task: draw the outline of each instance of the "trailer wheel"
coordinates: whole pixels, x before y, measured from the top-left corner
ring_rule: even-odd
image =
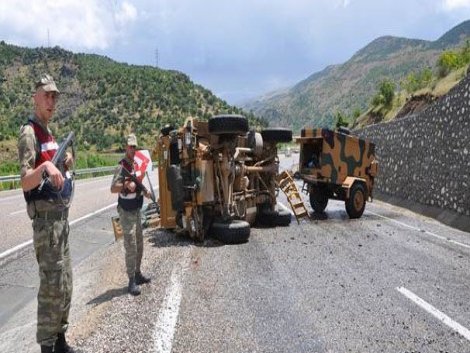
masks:
[[[248,120],[244,116],[240,115],[218,115],[209,119],[208,126],[209,133],[217,135],[227,134],[240,135],[244,135],[249,131]]]
[[[236,244],[243,243],[247,242],[250,235],[250,226],[248,222],[240,220],[233,220],[228,223],[222,223],[216,222],[212,223],[211,230],[211,234],[217,239],[221,241],[226,244]]]
[[[325,188],[317,185],[313,185],[315,186],[311,186],[309,194],[310,202],[312,208],[315,212],[319,213],[323,213],[328,203],[328,196],[327,192]]]
[[[292,130],[285,128],[272,128],[268,129],[261,130],[261,134],[264,141],[268,142],[283,143],[291,142],[292,140]]]
[[[345,203],[346,209],[348,216],[352,219],[361,217],[364,211],[366,202],[365,191],[364,186],[360,183],[354,183],[350,191],[350,195],[348,199],[347,199]]]

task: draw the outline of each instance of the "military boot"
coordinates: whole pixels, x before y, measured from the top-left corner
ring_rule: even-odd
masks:
[[[151,282],[151,279],[147,277],[146,277],[139,271],[135,273],[135,281],[137,285],[139,285],[149,283]]]
[[[76,353],[76,351],[71,347],[67,344],[64,333],[59,333],[58,336],[58,338],[55,344],[53,353]]]
[[[132,295],[136,296],[140,294],[141,293],[140,289],[136,283],[135,278],[131,278],[130,280],[129,278],[128,292]]]
[[[41,353],[53,353],[53,346],[49,346],[41,345]]]

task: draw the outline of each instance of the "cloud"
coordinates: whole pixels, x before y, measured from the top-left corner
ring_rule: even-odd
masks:
[[[125,27],[137,20],[137,10],[133,5],[126,1],[119,3],[115,0],[106,2],[98,0],[18,0],[16,1],[4,1],[0,3],[0,33],[3,33],[3,40],[10,41],[20,45],[33,46],[57,45],[71,49],[99,49],[103,50],[111,46],[123,35]]]
[[[457,9],[466,8],[470,8],[470,0],[444,0],[443,2],[443,6],[445,10],[452,11]]]
[[[115,14],[115,18],[117,22],[121,25],[125,25],[134,21],[137,19],[137,11],[135,7],[131,4],[125,1],[121,4],[121,8]]]

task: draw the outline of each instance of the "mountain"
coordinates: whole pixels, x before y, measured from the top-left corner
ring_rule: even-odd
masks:
[[[388,78],[397,84],[411,72],[434,66],[442,50],[455,47],[462,44],[465,40],[470,38],[470,20],[462,23],[452,29],[435,41],[402,38],[390,36],[379,37],[354,54],[348,61],[342,64],[329,66],[323,70],[312,75],[289,89],[244,104],[243,108],[267,120],[273,126],[293,126],[295,131],[306,125],[332,127],[335,113],[340,112],[350,115],[355,111],[359,110],[364,111],[367,107],[379,84],[383,79]]]
[[[14,150],[19,129],[26,121],[33,109],[31,95],[33,91],[35,79],[42,73],[50,73],[55,79],[61,93],[56,114],[50,126],[58,138],[71,130],[75,131],[79,148],[106,150],[121,147],[127,133],[134,132],[138,135],[140,144],[152,149],[160,127],[170,123],[176,127],[183,122],[186,117],[191,116],[206,120],[215,114],[224,113],[244,114],[250,121],[251,126],[262,126],[267,124],[239,108],[231,106],[200,85],[195,84],[184,73],[147,66],[139,66],[116,62],[104,56],[85,54],[75,54],[60,48],[25,48],[7,44],[1,40],[0,45],[0,133],[1,149]]]

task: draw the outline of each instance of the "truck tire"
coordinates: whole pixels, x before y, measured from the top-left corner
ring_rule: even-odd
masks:
[[[289,226],[291,222],[292,216],[290,212],[282,209],[278,210],[278,214],[276,218],[276,222],[277,226],[283,226],[281,227]]]
[[[244,116],[240,115],[218,115],[209,119],[208,126],[209,133],[217,135],[227,134],[238,135],[244,135],[249,131],[248,120]]]
[[[264,208],[266,209],[260,209],[258,212],[257,217],[256,224],[263,227],[275,227],[277,224],[278,212],[274,210],[275,211],[268,209]]]
[[[292,140],[292,130],[285,128],[272,128],[268,129],[265,129],[261,131],[261,136],[262,134],[263,141],[267,142],[284,143],[291,142]]]
[[[176,165],[171,165],[167,170],[167,179],[169,190],[171,192],[172,206],[173,211],[180,211],[184,209],[184,194],[183,181],[180,170],[180,167]]]
[[[349,198],[345,201],[346,210],[347,214],[351,219],[360,218],[364,211],[366,202],[365,189],[362,183],[356,183],[351,187]]]
[[[161,129],[161,133],[163,136],[167,136],[171,133],[170,132],[174,130],[174,127],[168,124],[162,128]]]
[[[291,214],[289,211],[281,209],[275,210],[264,209],[258,213],[257,222],[258,225],[266,227],[289,226],[291,222]]]
[[[309,194],[310,203],[313,210],[318,213],[323,213],[328,203],[328,197],[327,190],[323,187],[316,185],[315,185],[311,187]]]
[[[232,220],[231,222],[227,223],[216,222],[212,223],[210,232],[212,236],[226,244],[238,244],[247,242],[250,235],[250,226],[248,222],[240,220]]]

